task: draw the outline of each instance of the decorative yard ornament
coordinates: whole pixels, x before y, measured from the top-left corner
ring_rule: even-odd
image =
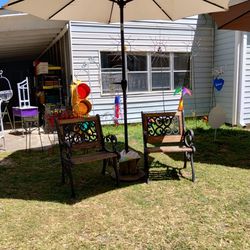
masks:
[[[96,61],[94,57],[89,57],[81,64],[80,68],[75,75],[75,80],[76,84],[80,84],[81,82],[81,80],[79,80],[79,75],[81,74],[82,79],[83,77],[85,78],[87,74],[88,82],[88,86],[86,83],[88,90],[84,90],[86,89],[86,85],[85,87],[81,86],[77,86],[79,87],[78,92],[79,92],[79,89],[82,93],[82,91],[86,92],[84,91],[90,92],[90,99],[93,100],[93,95],[91,91],[89,90],[92,88],[91,85],[90,68],[90,64],[95,65],[96,68],[99,68],[99,62]],[[91,111],[94,115],[94,106],[92,102],[91,104]],[[100,82],[100,76],[98,73],[98,82]],[[89,93],[87,93],[87,97],[89,94]],[[78,94],[82,95],[79,93]],[[90,108],[90,105],[88,105],[89,106]]]
[[[215,88],[219,91],[223,88],[224,83],[224,79],[220,78],[218,78],[216,77],[213,82]]]
[[[185,87],[179,87],[175,89],[174,94],[174,95],[181,94],[180,101],[179,99],[178,111],[182,111],[184,110],[183,97],[183,96],[187,95],[186,94],[190,96],[192,95],[191,90]]]
[[[1,121],[0,122],[0,127],[1,125],[0,131],[3,131],[3,120],[5,115],[7,115],[8,118],[11,126],[13,128],[11,119],[9,113],[8,108],[9,100],[13,97],[13,93],[10,82],[7,78],[3,76],[3,72],[4,71],[0,70],[0,101],[1,99],[0,108],[1,112],[0,117]],[[0,137],[1,139],[1,135]],[[3,104],[3,107],[2,106]],[[3,112],[2,110],[3,109]]]
[[[114,114],[114,122],[117,127],[119,124],[119,120],[121,117],[121,99],[120,95],[116,95],[115,97],[115,101]]]
[[[86,115],[91,111],[92,107],[92,105],[87,98],[90,93],[90,87],[85,83],[81,83],[80,81],[76,81],[78,82],[71,84],[71,98],[72,102],[73,114],[77,117],[82,117]]]
[[[99,0],[67,0],[63,1],[55,0],[11,0],[3,7],[6,9],[28,13],[42,18],[48,20],[65,20],[92,21],[106,23],[120,22],[121,58],[122,56],[122,75],[121,86],[123,94],[124,124],[125,150],[128,152],[128,138],[127,115],[127,81],[126,76],[125,53],[124,24],[124,20],[130,21],[133,20],[148,20],[152,19],[157,20],[177,20],[186,17],[200,14],[220,11],[224,11],[228,9],[229,0],[185,0],[185,5],[183,0]]]
[[[208,117],[208,121],[210,125],[214,130],[215,128],[214,140],[216,140],[217,129],[222,125],[224,124],[226,119],[226,115],[224,111],[221,107],[217,105],[211,110]]]
[[[0,70],[0,99],[5,102],[9,101],[12,98],[13,94],[13,93],[10,82],[9,81],[6,77],[3,76],[3,72],[4,71]]]

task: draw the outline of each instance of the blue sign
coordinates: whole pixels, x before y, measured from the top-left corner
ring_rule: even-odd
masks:
[[[224,80],[221,78],[215,78],[213,82],[215,88],[219,91],[221,90],[224,84]]]

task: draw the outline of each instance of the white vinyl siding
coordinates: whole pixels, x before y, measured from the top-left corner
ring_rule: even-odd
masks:
[[[215,101],[212,103],[218,105],[223,109],[226,114],[226,122],[232,125],[233,115],[233,106],[236,103],[233,103],[234,95],[234,87],[235,57],[235,31],[215,30],[214,58],[214,70],[218,70],[222,69],[223,73],[220,77],[224,79],[224,84],[223,88],[219,91],[215,89],[214,90]]]
[[[188,116],[192,114],[201,115],[208,114],[211,95],[211,85],[212,77],[211,72],[213,57],[213,30],[211,21],[208,16],[199,16],[188,18],[173,22],[153,21],[139,21],[126,23],[125,28],[125,43],[127,52],[145,52],[156,53],[160,47],[165,52],[193,52],[193,72],[192,76],[194,80],[191,84],[194,88],[192,97],[185,97],[184,102],[185,112]],[[79,22],[70,22],[73,77],[90,84],[91,89],[90,100],[93,104],[93,109],[92,113],[97,113],[101,115],[103,121],[111,122],[114,115],[114,105],[115,91],[110,94],[102,94],[100,64],[100,51],[120,51],[120,36],[119,25],[107,25]],[[173,96],[174,91],[167,90],[165,91],[159,91],[128,93],[127,97],[128,107],[128,122],[137,122],[141,120],[140,115],[140,111],[149,111],[164,110],[173,111],[177,110],[179,96]]]

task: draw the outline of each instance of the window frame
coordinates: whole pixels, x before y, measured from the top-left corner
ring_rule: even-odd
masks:
[[[127,94],[130,95],[137,94],[160,93],[164,91],[164,92],[169,93],[173,92],[175,88],[174,87],[175,82],[174,81],[174,74],[180,72],[180,73],[184,73],[189,72],[189,88],[192,89],[191,76],[191,64],[190,62],[189,69],[185,70],[175,70],[174,67],[174,56],[176,53],[179,54],[183,53],[184,54],[189,54],[190,60],[191,63],[191,52],[181,52],[177,51],[171,52],[165,52],[163,53],[169,54],[169,70],[164,70],[160,72],[169,73],[170,73],[170,89],[165,89],[153,90],[152,81],[152,73],[157,73],[157,71],[154,71],[151,64],[152,62],[152,57],[157,53],[151,52],[140,52],[134,51],[136,52],[129,52],[125,54],[125,60],[126,68],[127,70],[127,57],[129,53],[132,55],[141,54],[146,56],[146,60],[147,66],[146,71],[130,71],[126,70],[126,78],[127,80],[128,78],[129,73],[147,73],[147,90],[137,91],[128,91],[128,88],[127,90]],[[103,71],[101,63],[102,52],[107,52],[120,54],[120,52],[118,51],[99,51],[100,64],[100,68],[99,72],[100,72],[101,94],[102,95],[111,95],[114,93],[110,91],[108,92],[103,92],[103,80],[102,82],[103,77],[102,74],[113,74],[118,73],[122,74],[122,70],[120,71]],[[121,87],[117,87],[116,93],[117,91],[120,93],[122,92]],[[103,68],[106,69],[111,70],[114,68]],[[118,84],[114,84],[116,87],[116,85],[121,86]]]

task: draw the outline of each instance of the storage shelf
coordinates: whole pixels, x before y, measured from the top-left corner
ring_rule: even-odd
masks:
[[[43,65],[47,65],[47,72],[38,76],[37,77],[37,92],[41,91],[42,92],[38,100],[41,104],[54,103],[58,103],[62,104],[62,90],[63,88],[61,83],[62,73],[62,68],[61,66],[49,65],[46,61]]]
[[[43,86],[43,90],[55,89],[62,88],[62,86],[58,85],[53,85],[51,86]]]

